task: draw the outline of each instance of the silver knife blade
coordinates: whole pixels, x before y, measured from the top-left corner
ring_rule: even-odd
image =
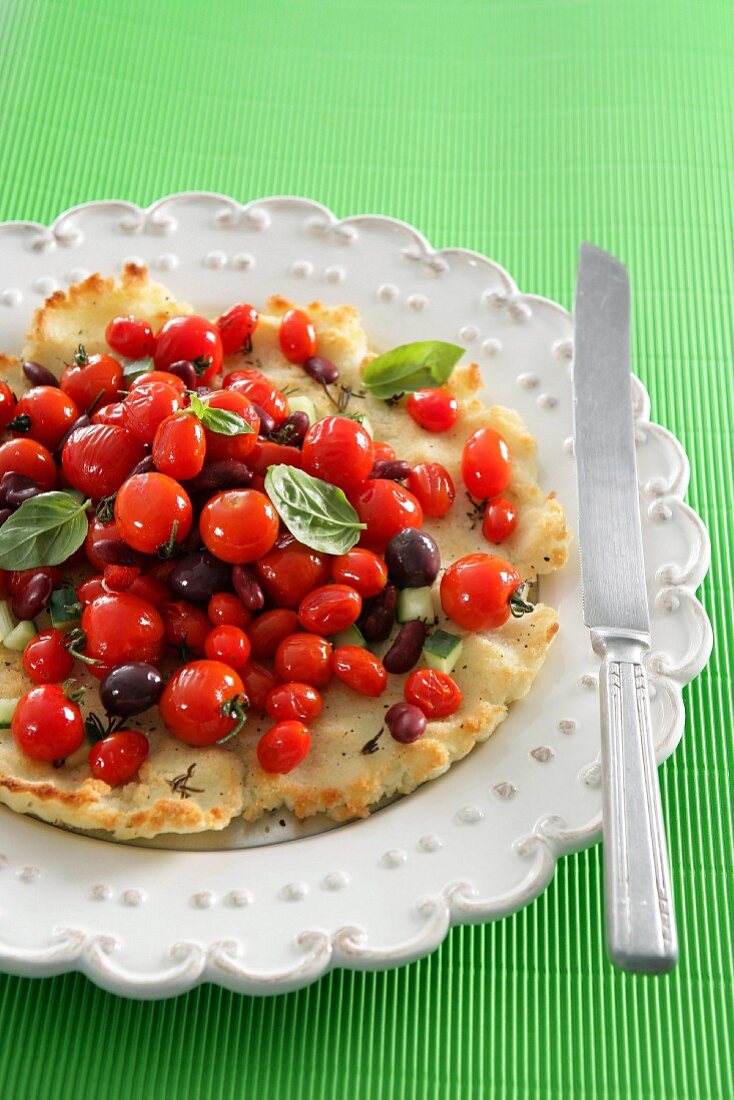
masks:
[[[575,300],[574,391],[574,434],[579,506],[579,535],[585,624],[591,628],[649,634],[649,619],[641,535],[630,375],[630,289],[628,271],[617,259],[587,242],[581,245]]]

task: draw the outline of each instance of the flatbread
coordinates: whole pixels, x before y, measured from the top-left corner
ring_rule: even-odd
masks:
[[[487,634],[467,634],[461,660],[452,674],[465,696],[460,710],[448,719],[430,722],[423,738],[410,745],[398,745],[384,728],[384,714],[390,705],[403,699],[404,676],[390,676],[387,691],[378,699],[365,699],[336,680],[324,691],[324,711],[311,725],[312,747],[306,759],[288,775],[266,774],[257,763],[256,742],[272,721],[252,714],[241,734],[223,747],[190,748],[169,735],[154,709],[127,723],[150,737],[151,753],[136,779],[118,789],[91,778],[86,761],[88,747],[83,747],[60,768],[28,759],[16,748],[9,731],[0,731],[0,800],[16,810],[80,828],[103,828],[119,839],[151,837],[163,832],[185,833],[222,829],[239,814],[252,822],[266,812],[286,807],[302,819],[322,811],[339,821],[368,815],[371,806],[388,796],[408,793],[424,781],[436,778],[492,733],[506,716],[508,706],[528,692],[559,626],[555,610],[539,604],[533,613]],[[497,552],[512,561],[525,578],[562,568],[568,554],[569,532],[561,505],[537,485],[534,440],[517,414],[498,405],[487,409],[474,396],[482,383],[477,365],[456,369],[449,385],[461,403],[460,419],[451,431],[435,436],[420,430],[404,411],[368,397],[352,399],[354,409],[367,415],[377,438],[394,443],[400,457],[410,462],[439,461],[451,472],[460,493],[461,447],[470,432],[487,423],[506,437],[513,456],[513,475],[507,494],[519,507],[518,529]],[[23,354],[60,373],[80,341],[90,353],[105,350],[104,329],[115,313],[135,313],[158,325],[168,316],[192,311],[149,278],[146,270],[129,265],[118,282],[95,275],[64,293],[55,293],[35,316]],[[281,387],[294,387],[313,400],[321,416],[332,409],[325,393],[303,370],[284,361],[278,343],[279,317],[292,304],[276,296],[266,303],[250,351],[228,358],[225,370],[258,366]],[[372,357],[357,311],[349,305],[330,309],[313,302],[306,307],[317,331],[320,353],[339,364],[342,383],[359,390],[362,372]],[[459,497],[448,517],[426,520],[424,526],[437,540],[445,565],[470,552],[491,551]],[[0,695],[18,696],[29,687],[17,655],[0,648]],[[77,677],[88,686],[84,708],[101,712],[96,683],[82,668]],[[3,359],[0,368],[20,388],[23,384],[17,360]],[[439,624],[455,633],[463,633],[442,616],[436,585],[434,601]]]

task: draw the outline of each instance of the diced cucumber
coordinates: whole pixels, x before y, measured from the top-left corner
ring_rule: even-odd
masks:
[[[319,418],[314,402],[308,397],[304,395],[294,395],[288,399],[289,410],[292,413],[299,411],[305,412],[308,415],[310,423],[315,423]]]
[[[17,652],[22,652],[28,643],[38,632],[35,622],[28,620],[24,620],[17,623],[14,629],[4,639],[3,644],[7,649]]]
[[[0,641],[4,641],[5,637],[9,635],[15,627],[17,622],[11,610],[10,601],[0,601]]]
[[[19,701],[19,698],[8,698],[4,699],[0,699],[0,728],[9,729],[13,714]]]
[[[403,623],[417,619],[427,622],[433,622],[435,615],[432,590],[429,586],[414,588],[407,588],[400,591],[397,602],[397,621]]]
[[[344,646],[357,646],[361,648],[366,648],[367,644],[365,639],[358,627],[355,625],[354,625],[334,636],[332,640],[333,647]]]
[[[423,658],[427,667],[447,674],[451,673],[460,658],[463,648],[463,639],[439,628],[430,636],[424,644],[423,651]]]
[[[373,439],[375,438],[375,434],[374,429],[369,420],[366,416],[360,416],[360,421],[361,425],[370,437]]]
[[[50,598],[49,607],[52,626],[63,631],[70,629],[80,620],[82,608],[75,589],[68,587],[63,587],[53,591]]]

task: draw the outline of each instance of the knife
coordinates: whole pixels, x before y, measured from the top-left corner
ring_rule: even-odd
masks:
[[[653,752],[647,680],[643,661],[651,643],[641,535],[630,376],[630,289],[628,271],[617,259],[588,243],[581,246],[575,300],[574,397],[574,438],[579,504],[579,536],[585,624],[590,628],[592,648],[601,658],[600,689],[605,897],[608,954],[615,964],[625,969],[653,973],[672,969],[678,958],[678,946],[657,770]]]

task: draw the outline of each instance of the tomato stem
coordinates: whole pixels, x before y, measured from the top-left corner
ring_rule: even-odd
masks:
[[[169,559],[174,556],[178,548],[178,543],[176,538],[179,524],[179,520],[174,520],[172,526],[170,535],[166,542],[159,547],[157,551],[158,556],[165,560]]]
[[[62,684],[62,688],[67,698],[72,702],[78,704],[83,698],[87,688],[83,685],[74,686],[76,682],[73,678],[69,678]]]
[[[29,431],[32,424],[30,416],[24,413],[15,417],[7,426],[8,430],[21,433],[25,433]]]
[[[73,357],[75,365],[84,366],[89,362],[89,357],[83,344],[80,343],[75,352]]]
[[[248,701],[246,696],[239,694],[227,700],[221,705],[221,714],[226,717],[233,718],[237,720],[236,726],[222,738],[215,743],[219,745],[226,743],[237,735],[244,725],[247,719],[247,715]]]
[[[509,600],[509,604],[511,613],[514,618],[520,618],[524,615],[533,612],[535,608],[534,604],[525,599],[525,594],[528,587],[528,582],[524,581],[512,593]]]
[[[102,523],[110,523],[114,518],[114,509],[116,494],[115,493],[101,499],[97,505],[95,511],[96,518]]]
[[[89,657],[81,651],[86,644],[86,633],[80,628],[76,628],[65,635],[65,639],[64,644],[72,656],[86,664],[99,666],[104,662]]]

